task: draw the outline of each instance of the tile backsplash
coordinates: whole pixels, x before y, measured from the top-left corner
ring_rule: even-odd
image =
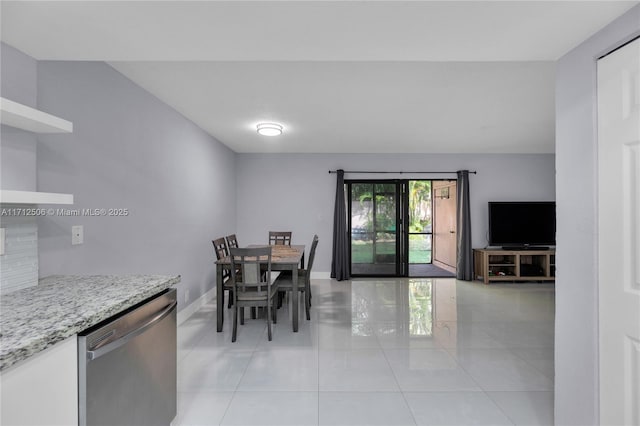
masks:
[[[21,216],[3,215],[0,219],[0,227],[5,228],[5,254],[0,256],[0,294],[4,294],[21,289],[37,285],[38,281],[38,249],[37,218],[33,216]],[[28,208],[34,206],[10,205],[1,205],[0,209],[12,209]]]

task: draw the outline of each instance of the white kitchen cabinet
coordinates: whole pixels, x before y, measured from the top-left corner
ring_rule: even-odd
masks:
[[[78,387],[77,336],[73,335],[65,340],[5,370],[0,373],[0,424],[13,426],[34,425],[78,425]]]

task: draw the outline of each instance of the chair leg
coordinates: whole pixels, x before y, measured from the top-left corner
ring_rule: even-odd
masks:
[[[252,307],[250,308],[251,314],[251,319],[256,319],[257,317],[257,309],[256,307]]]
[[[235,342],[236,341],[237,331],[238,311],[237,303],[234,307],[233,320],[232,340],[232,342]]]
[[[277,324],[277,308],[275,305],[273,309],[272,308],[273,318],[273,323],[276,324]]]
[[[240,310],[240,324],[243,325],[244,325],[244,307],[241,307]]]
[[[272,335],[271,318],[272,314],[271,312],[272,308],[271,307],[272,305],[270,300],[268,300],[267,307],[267,314],[268,336],[268,340],[271,341],[272,339]]]
[[[228,309],[230,309],[233,305],[233,290],[228,290]]]
[[[310,305],[311,307],[310,300],[310,293],[309,291],[305,291],[305,301],[306,319],[309,320],[310,320]]]

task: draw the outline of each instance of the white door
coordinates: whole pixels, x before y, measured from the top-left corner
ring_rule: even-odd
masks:
[[[599,298],[600,423],[604,425],[640,425],[640,38],[598,61],[598,180]]]

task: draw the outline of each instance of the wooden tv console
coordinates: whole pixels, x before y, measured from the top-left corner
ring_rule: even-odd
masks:
[[[483,281],[486,285],[493,281],[555,281],[555,250],[516,250],[494,249],[474,249],[474,278]]]

